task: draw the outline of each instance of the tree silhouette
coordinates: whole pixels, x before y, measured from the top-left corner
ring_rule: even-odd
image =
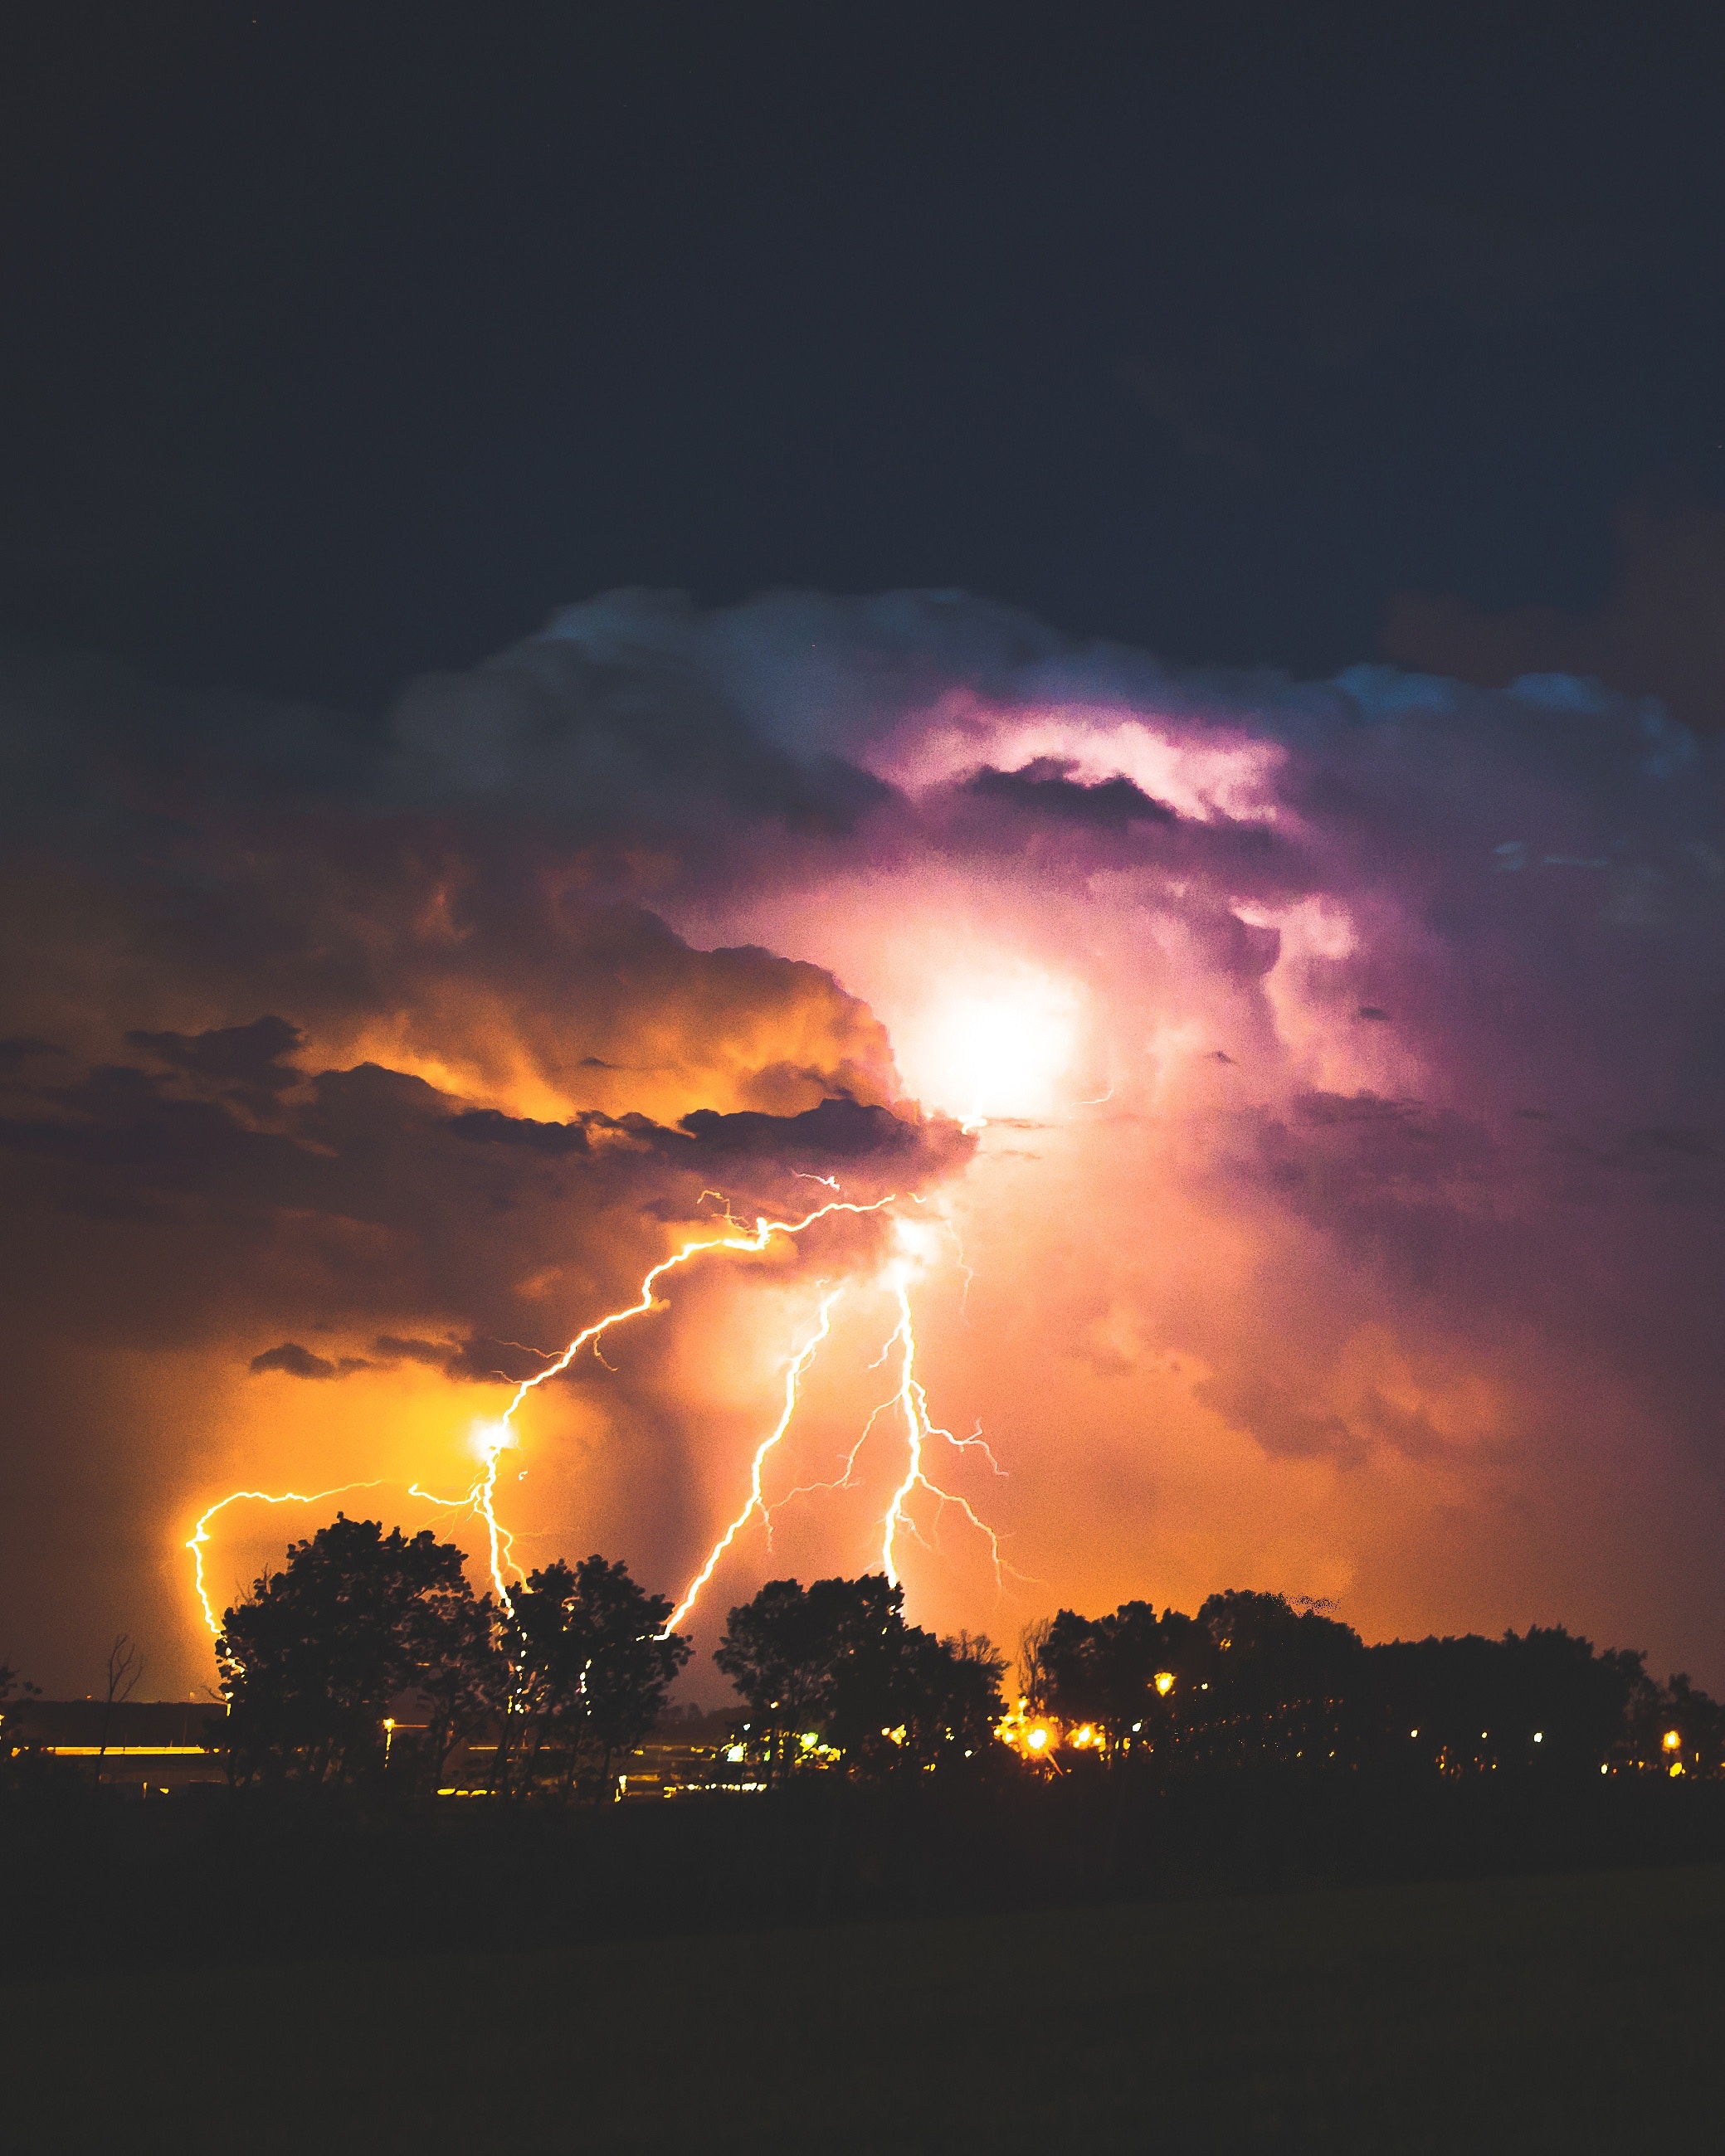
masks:
[[[42,1697],[41,1687],[18,1676],[9,1664],[0,1663],[0,1780],[9,1782],[14,1779],[23,1757],[31,1748],[33,1742],[23,1713],[30,1701]]]
[[[906,1763],[920,1767],[959,1768],[967,1760],[991,1767],[1003,1753],[993,1736],[1004,1707],[999,1688],[1006,1662],[985,1636],[964,1633],[941,1640],[916,1628],[906,1628],[902,1650],[907,1665],[904,1690],[907,1705]]]
[[[1064,1609],[1048,1625],[1041,1645],[1043,1709],[1069,1722],[1087,1723],[1102,1733],[1106,1757],[1117,1759],[1164,1744],[1197,1715],[1200,1685],[1209,1672],[1209,1640],[1194,1620],[1170,1608],[1158,1619],[1153,1604],[1132,1600],[1109,1615],[1092,1620]]]
[[[1638,1652],[1603,1651],[1561,1628],[1365,1645],[1348,1625],[1276,1594],[1232,1590],[1209,1597],[1194,1616],[1136,1599],[1094,1620],[1068,1609],[1026,1630],[1019,1668],[1026,1697],[1096,1759],[1157,1774],[1301,1763],[1301,1769],[1383,1765],[1449,1776],[1484,1772],[1725,1774],[1725,1710],[1681,1674],[1656,1684]],[[347,1784],[388,1771],[402,1794],[437,1788],[451,1751],[494,1717],[501,1728],[492,1786],[503,1792],[603,1792],[616,1755],[652,1729],[691,1647],[665,1630],[672,1606],[599,1555],[541,1568],[516,1589],[507,1612],[472,1593],[454,1545],[337,1515],[225,1615],[218,1650],[228,1716],[210,1728],[234,1779]],[[904,1621],[902,1589],[880,1573],[855,1578],[773,1581],[732,1610],[715,1659],[747,1703],[750,1742],[772,1784],[800,1767],[865,1777],[936,1769],[1008,1770],[999,1744],[1001,1660],[985,1639],[940,1639]],[[128,1635],[110,1649],[98,1772],[114,1717],[143,1667]],[[0,1772],[14,1779],[21,1744],[11,1671],[0,1669]]]
[[[1163,1768],[1299,1762],[1351,1768],[1387,1760],[1431,1766],[1449,1775],[1512,1768],[1596,1774],[1602,1764],[1706,1774],[1725,1772],[1725,1710],[1681,1676],[1656,1685],[1639,1652],[1596,1650],[1558,1626],[1491,1640],[1476,1635],[1365,1645],[1350,1627],[1323,1614],[1311,1597],[1298,1609],[1281,1595],[1231,1590],[1209,1597],[1194,1617],[1133,1602],[1099,1620],[1066,1609],[1027,1635],[1029,1663],[1040,1696],[1030,1704],[1065,1723],[1101,1730],[1110,1761],[1154,1756]]]
[[[879,1573],[816,1581],[806,1590],[793,1579],[768,1583],[750,1603],[732,1609],[715,1661],[742,1696],[764,1749],[769,1784],[801,1754],[805,1735],[823,1738],[849,1771],[870,1773],[957,1763],[981,1751],[1000,1715],[999,1682],[1004,1665],[986,1640],[943,1640],[904,1623],[902,1589]]]
[[[1015,1670],[1019,1693],[1025,1708],[1034,1715],[1050,1712],[1050,1681],[1046,1655],[1054,1620],[1043,1617],[1021,1629]]]
[[[1725,1707],[1692,1684],[1686,1673],[1679,1673],[1670,1677],[1666,1691],[1669,1707],[1669,1726],[1676,1728],[1681,1741],[1676,1751],[1686,1771],[1714,1777],[1725,1769]],[[1665,1733],[1661,1732],[1661,1750],[1665,1751]]]
[[[626,1566],[594,1554],[572,1568],[562,1561],[531,1573],[511,1596],[514,1609],[504,1628],[505,1649],[514,1673],[511,1736],[524,1727],[531,1732],[530,1749],[513,1771],[518,1785],[532,1787],[548,1752],[565,1794],[573,1789],[583,1767],[592,1769],[595,1794],[608,1784],[613,1757],[647,1735],[664,1710],[670,1686],[693,1650],[686,1638],[664,1632],[673,1607],[665,1597],[649,1594],[631,1578]]]
[[[122,1632],[116,1636],[107,1656],[104,1708],[95,1775],[97,1783],[101,1779],[105,1753],[109,1747],[114,1707],[128,1699],[142,1676],[146,1665],[144,1656],[128,1634]]]
[[[752,1727],[763,1743],[768,1784],[783,1766],[786,1737],[824,1722],[829,1702],[829,1660],[818,1614],[810,1611],[809,1594],[794,1579],[768,1582],[751,1601],[729,1610],[726,1632],[712,1659],[733,1683],[751,1712]]]
[[[1189,1688],[1185,1717],[1204,1731],[1204,1751],[1214,1759],[1239,1764],[1255,1757],[1322,1761],[1351,1749],[1348,1703],[1363,1694],[1363,1643],[1352,1628],[1308,1609],[1299,1613],[1280,1594],[1235,1591],[1212,1595],[1197,1613],[1196,1630],[1207,1662],[1195,1700]]]
[[[1419,1753],[1451,1774],[1538,1763],[1543,1768],[1579,1768],[1592,1772],[1613,1752],[1632,1757],[1638,1744],[1656,1750],[1669,1717],[1664,1695],[1645,1675],[1641,1655],[1618,1650],[1597,1654],[1589,1641],[1558,1628],[1532,1627],[1523,1637],[1508,1631],[1501,1640],[1475,1635],[1384,1644],[1366,1650],[1368,1698],[1362,1702],[1362,1717],[1375,1704],[1384,1745],[1394,1752],[1417,1743]]]
[[[808,1592],[808,1609],[822,1678],[811,1727],[826,1738],[849,1766],[890,1765],[916,1712],[907,1630],[902,1616],[903,1589],[878,1573],[851,1579],[837,1578],[815,1581]]]
[[[380,1771],[387,1754],[383,1719],[403,1694],[417,1693],[429,1707],[429,1722],[418,1743],[389,1748],[391,1767],[404,1766],[408,1779],[434,1784],[454,1745],[501,1701],[503,1667],[492,1644],[493,1609],[489,1598],[475,1599],[463,1572],[463,1553],[425,1531],[412,1537],[339,1514],[335,1522],[289,1548],[285,1569],[259,1578],[249,1599],[225,1613],[217,1653],[228,1717],[211,1727],[236,1778],[348,1782]]]

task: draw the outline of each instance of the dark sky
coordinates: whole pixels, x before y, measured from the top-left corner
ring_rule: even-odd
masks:
[[[684,587],[711,603],[784,584],[841,591],[957,585],[1168,657],[1327,671],[1379,652],[1461,671],[1575,663],[1717,720],[1714,692],[1658,675],[1725,572],[1722,19],[1699,9],[1508,11],[1287,9],[1273,30],[1228,9],[1062,9],[84,5],[8,10],[0,35],[5,332],[0,372],[0,634],[29,650],[95,649],[172,680],[297,694],[375,711],[407,675],[475,659],[534,628],[552,605],[620,584]]]

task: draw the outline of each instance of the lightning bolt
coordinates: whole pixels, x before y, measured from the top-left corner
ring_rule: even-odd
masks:
[[[1004,1589],[1005,1569],[999,1537],[963,1496],[947,1491],[931,1479],[925,1464],[928,1443],[938,1437],[960,1450],[983,1443],[979,1432],[963,1441],[931,1420],[926,1390],[916,1373],[916,1342],[906,1269],[901,1262],[891,1268],[889,1279],[899,1307],[899,1321],[888,1341],[887,1353],[896,1345],[900,1348],[900,1383],[895,1398],[905,1429],[906,1464],[903,1479],[894,1492],[882,1524],[880,1568],[895,1588],[901,1584],[896,1563],[896,1543],[901,1528],[922,1539],[908,1507],[919,1488],[934,1498],[941,1509],[955,1505],[988,1543],[998,1589]],[[988,1453],[997,1474],[1001,1471]]]
[[[878,1419],[896,1405],[896,1397],[880,1404],[871,1413],[846,1457],[840,1475],[833,1480],[798,1486],[791,1490],[773,1505],[763,1508],[770,1543],[773,1514],[797,1499],[819,1493],[853,1487],[856,1463]]]
[[[195,1588],[206,1625],[213,1637],[220,1637],[221,1626],[209,1600],[203,1553],[209,1541],[209,1522],[228,1507],[243,1500],[273,1505],[316,1502],[359,1488],[380,1487],[380,1481],[352,1482],[308,1495],[290,1491],[274,1493],[245,1490],[234,1491],[210,1506],[198,1521],[193,1534],[184,1546],[193,1557]]]
[[[488,1537],[490,1577],[501,1606],[511,1611],[513,1605],[502,1568],[509,1559],[509,1537],[495,1519],[495,1498],[501,1455],[520,1442],[513,1420],[529,1394],[567,1370],[582,1349],[592,1345],[597,1356],[599,1341],[614,1327],[662,1306],[655,1297],[658,1283],[666,1274],[700,1256],[718,1250],[759,1255],[779,1235],[795,1237],[821,1220],[839,1213],[862,1215],[879,1212],[895,1202],[895,1194],[865,1204],[837,1198],[794,1221],[772,1220],[758,1215],[753,1234],[734,1232],[704,1238],[691,1238],[644,1275],[636,1301],[588,1325],[542,1370],[521,1381],[500,1419],[481,1432],[479,1441],[483,1471],[469,1492],[467,1502],[485,1525]]]
[[[691,1238],[645,1273],[635,1299],[584,1327],[557,1355],[547,1354],[546,1367],[518,1383],[502,1415],[475,1432],[481,1471],[463,1496],[445,1498],[411,1483],[408,1494],[442,1507],[468,1511],[482,1523],[486,1535],[488,1573],[501,1606],[513,1610],[507,1573],[521,1578],[510,1532],[496,1516],[496,1494],[502,1455],[521,1443],[516,1419],[531,1394],[569,1368],[578,1354],[589,1347],[603,1363],[599,1343],[612,1329],[666,1306],[657,1291],[666,1275],[711,1253],[762,1255],[778,1237],[794,1238],[835,1214],[868,1216],[896,1204],[891,1195],[866,1204],[836,1198],[794,1220],[758,1218],[750,1233],[726,1209],[723,1233]],[[899,1218],[895,1221],[901,1253],[891,1261],[877,1283],[895,1299],[899,1317],[874,1367],[898,1358],[898,1386],[871,1414],[850,1452],[839,1482],[793,1490],[779,1504],[819,1489],[848,1486],[859,1455],[880,1416],[896,1407],[905,1435],[906,1466],[881,1522],[880,1566],[895,1587],[901,1584],[896,1560],[900,1532],[922,1538],[911,1505],[919,1491],[933,1499],[940,1511],[954,1505],[988,1544],[999,1588],[1006,1571],[999,1537],[963,1496],[940,1486],[928,1471],[929,1447],[938,1439],[959,1451],[979,1448],[997,1475],[1002,1471],[978,1429],[964,1440],[932,1422],[921,1377],[909,1281],[927,1258],[931,1227]],[[753,1453],[747,1501],[711,1548],[663,1630],[665,1637],[687,1616],[738,1535],[757,1512],[770,1527],[773,1510],[764,1496],[768,1462],[789,1435],[807,1369],[831,1332],[832,1311],[845,1291],[842,1286],[823,1296],[814,1329],[787,1361],[780,1416]],[[203,1556],[212,1522],[229,1506],[245,1500],[271,1504],[316,1502],[353,1489],[381,1486],[374,1481],[352,1482],[313,1494],[235,1491],[206,1509],[185,1546],[193,1556],[197,1594],[208,1629],[218,1637],[219,1625],[208,1595]]]
[[[1068,1104],[1069,1114],[1081,1108],[1104,1104],[1114,1097],[1116,1088],[1111,1083],[1104,1095],[1094,1098],[1073,1101]]]
[[[783,1408],[777,1424],[757,1448],[752,1464],[750,1492],[746,1505],[724,1531],[664,1626],[660,1637],[668,1637],[692,1608],[701,1591],[711,1579],[720,1559],[756,1512],[769,1518],[763,1492],[762,1478],[766,1462],[788,1431],[798,1403],[801,1380],[820,1343],[830,1335],[830,1312],[844,1291],[842,1288],[832,1291],[820,1303],[818,1327],[787,1365]]]
[[[520,1443],[514,1419],[531,1392],[566,1371],[583,1348],[591,1346],[598,1355],[599,1342],[612,1328],[662,1307],[655,1293],[665,1275],[715,1250],[758,1255],[778,1236],[797,1237],[823,1219],[840,1213],[860,1216],[880,1212],[896,1202],[896,1193],[883,1198],[866,1204],[835,1199],[793,1221],[757,1216],[753,1233],[744,1232],[726,1209],[725,1234],[691,1238],[646,1272],[635,1301],[599,1318],[578,1333],[544,1368],[519,1383],[503,1415],[475,1433],[482,1471],[463,1497],[449,1500],[411,1484],[408,1494],[444,1507],[470,1510],[480,1520],[486,1534],[489,1573],[499,1601],[507,1611],[513,1609],[505,1569],[521,1574],[512,1557],[512,1537],[496,1517],[495,1497],[501,1455]],[[354,1488],[381,1486],[374,1481],[356,1481],[307,1496],[294,1492],[234,1491],[218,1501],[200,1517],[186,1546],[193,1557],[196,1589],[205,1622],[213,1637],[221,1630],[208,1594],[203,1558],[210,1522],[230,1505],[246,1499],[273,1504],[315,1502]]]

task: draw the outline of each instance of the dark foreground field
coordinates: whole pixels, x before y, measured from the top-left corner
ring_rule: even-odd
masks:
[[[19,2149],[385,2152],[495,2146],[531,2156],[541,2151],[879,2152],[879,2156],[1115,2151],[1583,2151],[1719,2147],[1725,2126],[1725,1866],[1633,1873],[1373,1887],[592,1944],[563,1952],[118,1973],[5,1989],[0,2140]]]

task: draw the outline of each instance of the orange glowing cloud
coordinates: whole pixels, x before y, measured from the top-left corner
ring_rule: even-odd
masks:
[[[783,596],[726,613],[601,600],[474,674],[416,685],[371,747],[307,746],[303,714],[144,751],[119,723],[80,716],[101,816],[64,816],[49,781],[0,916],[16,1016],[0,1074],[19,1496],[47,1526],[12,1584],[13,1635],[48,1672],[123,1625],[191,1686],[208,1654],[182,1548],[195,1519],[228,1489],[322,1491],[362,1481],[403,1525],[444,1524],[486,1566],[478,1471],[523,1563],[601,1547],[678,1595],[702,1574],[696,1635],[768,1572],[894,1569],[920,1623],[1014,1632],[1055,1605],[1199,1599],[1230,1584],[1327,1598],[1367,1634],[1563,1620],[1707,1668],[1725,1650],[1709,1604],[1722,1361],[1710,1288],[1725,1255],[1717,974],[1725,941],[1718,762],[1656,714],[1570,683],[1491,696],[1374,670],[1323,685],[1176,680],[1137,654],[1070,648],[1040,626],[938,596],[845,603]],[[687,1265],[552,1377],[563,1353],[688,1240],[819,1212],[829,1199],[880,1209]],[[203,1549],[216,1602],[257,1571],[290,1527],[236,1504]]]

